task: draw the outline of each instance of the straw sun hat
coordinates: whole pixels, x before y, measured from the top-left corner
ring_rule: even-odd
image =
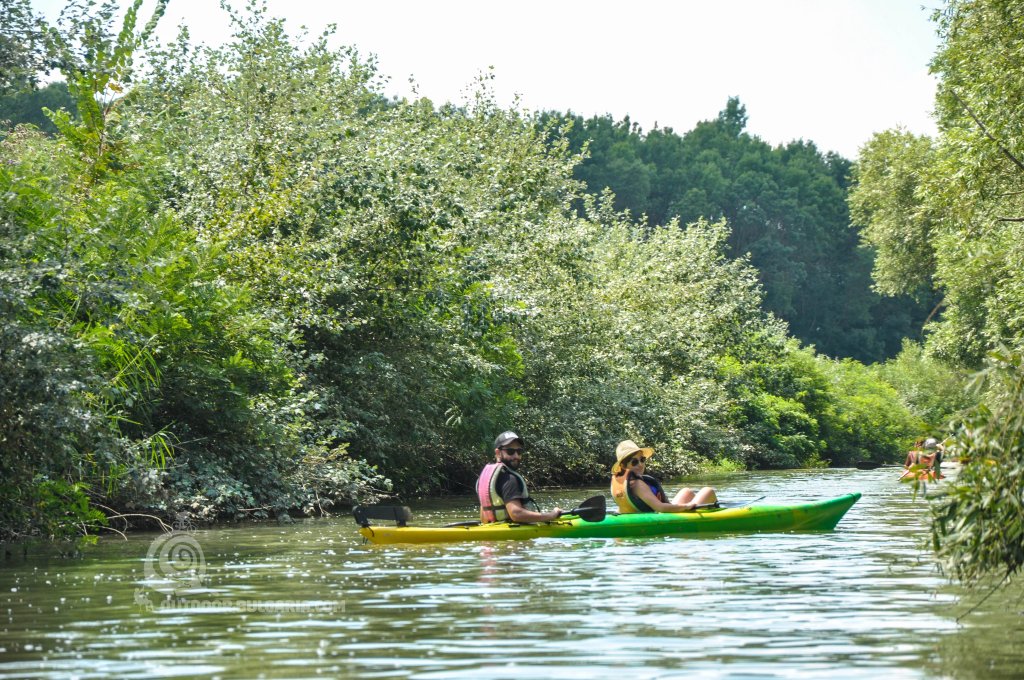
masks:
[[[617,445],[616,452],[616,461],[612,467],[612,474],[619,474],[622,470],[622,461],[638,452],[646,458],[653,456],[653,449],[640,447],[631,440],[624,440]]]

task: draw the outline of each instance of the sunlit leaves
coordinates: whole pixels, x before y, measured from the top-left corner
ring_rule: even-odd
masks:
[[[937,104],[940,133],[935,141],[896,132],[879,133],[866,147],[851,205],[867,221],[870,242],[879,248],[878,286],[890,290],[931,280],[944,296],[924,345],[930,355],[966,368],[978,368],[992,348],[1007,346],[992,357],[981,376],[984,388],[970,397],[981,402],[968,417],[955,421],[948,451],[964,460],[964,469],[934,506],[933,545],[947,575],[975,584],[988,575],[1006,578],[1018,572],[1023,562],[1021,476],[1022,389],[1019,351],[1024,344],[1024,281],[1020,274],[1024,254],[1024,154],[1021,103],[1024,99],[1024,63],[1021,46],[1024,35],[1024,7],[1018,2],[1002,0],[951,0],[936,15],[943,43],[932,65],[940,79]],[[912,407],[934,423],[936,415],[958,415],[963,400],[949,399],[945,405],[912,393],[931,386],[923,385],[909,392]],[[935,380],[935,395],[950,392],[949,380]],[[893,365],[896,380],[912,388],[915,381],[898,375],[904,370]],[[928,361],[914,362],[928,374]]]
[[[926,180],[927,169],[934,157],[931,139],[896,130],[879,133],[862,148],[856,171],[857,183],[850,193],[851,216],[857,222],[866,226],[860,234],[865,243],[873,247],[876,253],[873,274],[876,288],[888,295],[908,294],[921,295],[932,287],[935,266],[934,243],[935,217],[929,213],[920,193]]]
[[[882,132],[866,145],[858,169],[858,185],[851,194],[851,208],[866,225],[866,241],[878,249],[875,284],[887,294],[932,285],[942,293],[944,306],[934,323],[928,346],[932,353],[956,364],[978,367],[987,349],[1002,341],[1018,347],[1023,336],[1024,289],[1016,273],[1021,256],[1020,224],[1024,223],[1024,152],[1020,101],[1024,101],[1024,66],[1019,47],[1022,36],[1022,10],[1019,3],[996,0],[952,1],[936,15],[944,43],[932,65],[940,80],[937,104],[941,135],[935,141],[896,131]]]
[[[947,441],[947,454],[958,457],[963,466],[956,478],[945,482],[947,492],[933,499],[932,538],[936,553],[946,574],[974,585],[990,575],[1000,579],[1016,575],[1024,564],[1024,414],[1024,373],[1021,356],[1004,350],[993,354],[986,369],[977,376],[977,388],[988,392],[993,407],[980,406],[959,426]]]

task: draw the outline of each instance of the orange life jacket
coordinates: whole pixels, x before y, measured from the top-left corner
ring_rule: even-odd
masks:
[[[611,492],[621,514],[642,513],[656,512],[630,490],[629,482],[635,478],[650,486],[652,491],[658,499],[667,502],[664,490],[660,482],[655,478],[649,475],[640,476],[628,471],[613,476],[611,480]]]

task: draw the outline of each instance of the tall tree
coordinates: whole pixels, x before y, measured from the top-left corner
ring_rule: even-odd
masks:
[[[983,366],[975,398],[983,403],[951,430],[947,448],[963,457],[965,468],[934,506],[933,545],[947,574],[975,584],[992,575],[1007,580],[1022,568],[1021,536],[1024,529],[1020,509],[1024,431],[1021,415],[1024,396],[1024,196],[1024,49],[1024,4],[1014,0],[950,0],[934,15],[943,42],[931,66],[939,78],[936,106],[940,134],[933,140],[894,130],[878,134],[864,149],[850,204],[867,226],[864,236],[879,253],[874,274],[880,290],[898,292],[934,286],[942,296],[942,305],[928,328],[925,347],[929,355],[972,370]]]
[[[732,97],[716,119],[699,123],[682,137],[669,129],[655,129],[645,134],[627,120],[617,124],[608,116],[585,120],[569,115],[574,125],[569,137],[575,149],[587,149],[588,156],[575,173],[595,194],[608,186],[616,195],[615,207],[646,215],[650,224],[664,224],[676,217],[686,224],[701,219],[726,219],[730,226],[729,247],[733,256],[749,256],[764,287],[764,307],[789,323],[793,334],[827,354],[876,361],[896,354],[904,337],[916,335],[930,308],[927,300],[907,296],[887,301],[870,289],[871,251],[860,248],[857,229],[851,226],[846,200],[851,163],[837,154],[821,154],[812,143],[796,142],[774,148],[746,132],[747,111],[740,101]]]
[[[31,0],[0,0],[0,52],[0,95],[7,95],[16,92],[34,89],[39,77],[47,67],[49,28],[43,19],[32,12]]]
[[[894,130],[878,134],[866,146],[858,165],[857,182],[850,199],[855,216],[867,225],[863,237],[878,253],[875,269],[876,287],[888,294],[937,289],[943,302],[929,329],[929,351],[952,362],[978,368],[987,350],[1002,342],[1019,349],[1024,341],[1024,276],[1019,265],[1024,257],[1024,123],[1018,107],[1024,99],[1024,59],[1017,48],[1024,39],[1024,5],[1000,0],[979,0],[967,2],[954,1],[936,15],[944,41],[932,68],[941,77],[936,101],[941,135],[933,140]]]

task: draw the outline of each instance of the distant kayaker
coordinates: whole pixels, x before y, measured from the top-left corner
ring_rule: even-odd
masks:
[[[923,440],[917,440],[912,449],[908,451],[904,466],[906,470],[900,478],[906,477],[911,472],[911,468],[918,467],[917,477],[929,477],[942,478],[939,468],[941,464],[943,449],[938,440],[934,438],[928,438]]]
[[[482,523],[505,521],[521,524],[554,521],[563,513],[562,509],[557,507],[548,512],[542,512],[529,495],[525,479],[518,473],[525,447],[524,440],[512,430],[499,434],[494,443],[495,462],[486,465],[476,483],[477,493],[481,508],[480,514]],[[534,509],[527,509],[526,504],[532,505]]]
[[[611,493],[621,513],[649,513],[653,512],[672,513],[692,511],[696,506],[717,503],[716,489],[705,486],[696,492],[689,488],[683,488],[669,501],[661,484],[657,479],[645,473],[646,461],[653,453],[653,449],[640,447],[630,440],[626,440],[619,443],[616,450],[616,461],[612,468]]]

